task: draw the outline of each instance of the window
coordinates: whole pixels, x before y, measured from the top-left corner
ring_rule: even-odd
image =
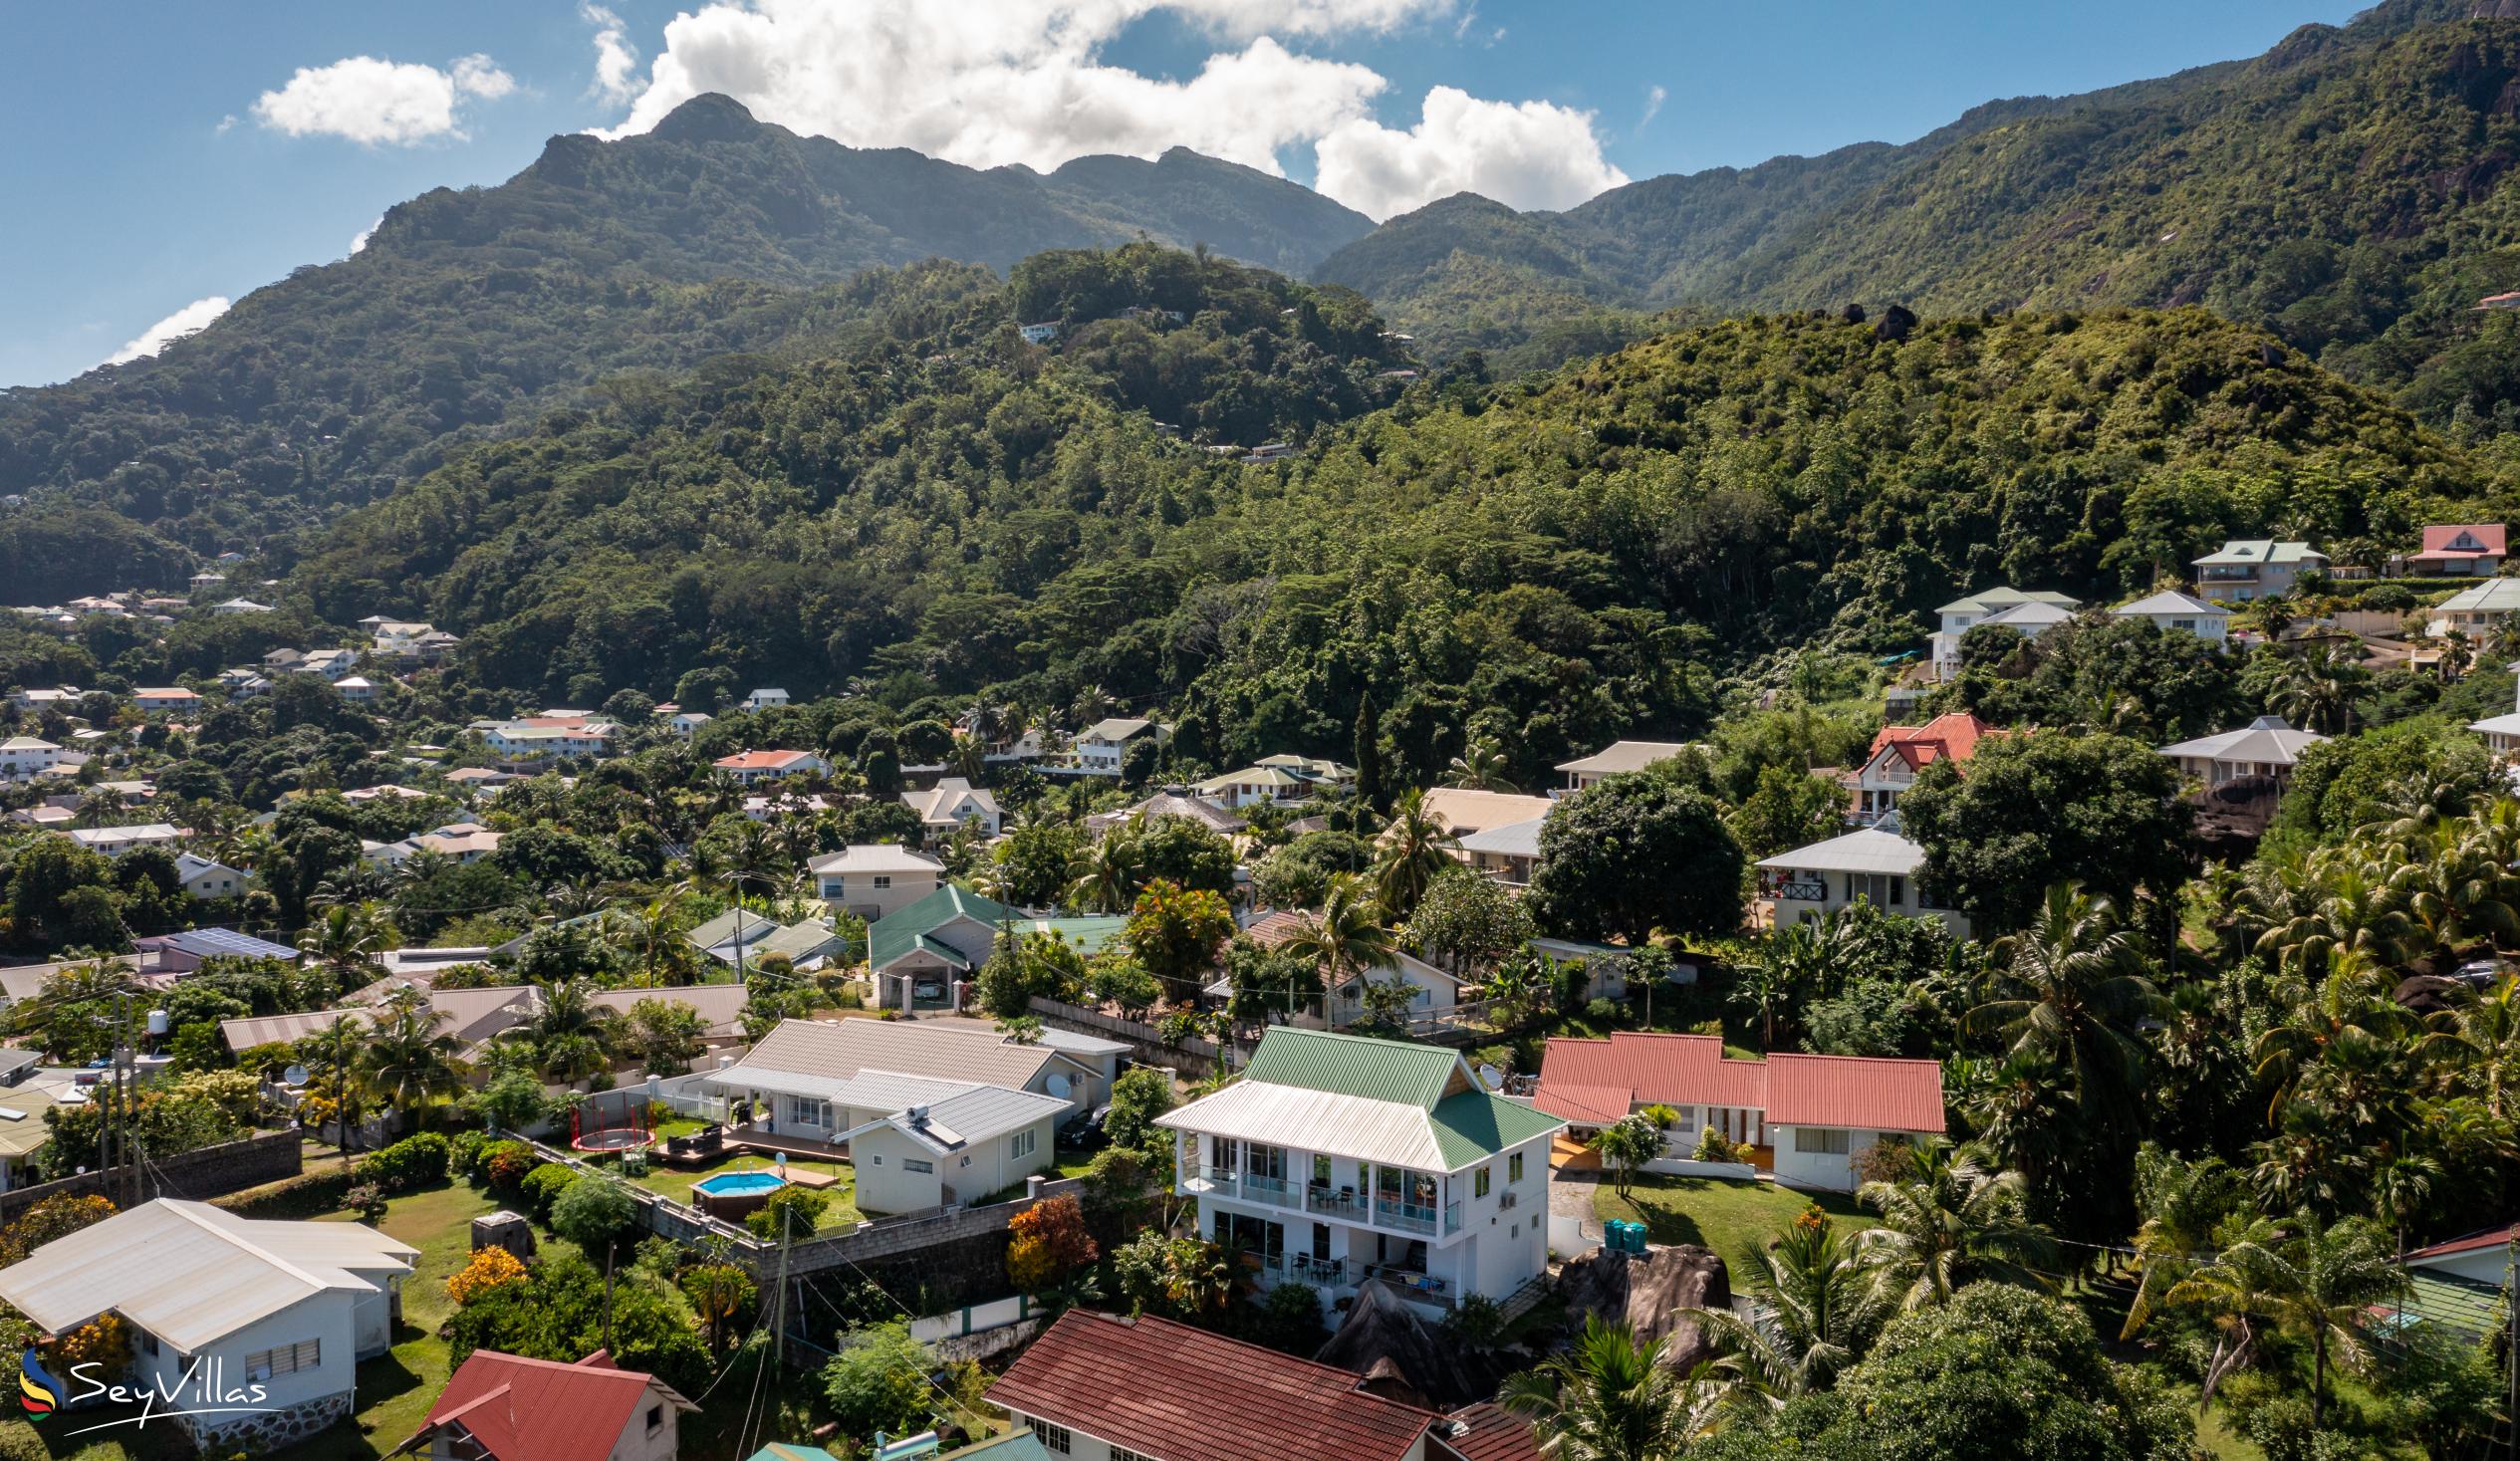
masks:
[[[1033,1154],[1037,1147],[1038,1132],[1033,1129],[1026,1129],[1016,1133],[1010,1138],[1009,1151],[1011,1159],[1022,1159]]]
[[[1110,1448],[1111,1461],[1154,1461],[1154,1458],[1133,1450],[1115,1445]]]
[[[159,1342],[154,1336],[142,1331],[139,1336],[139,1348],[142,1353],[151,1356],[156,1356],[160,1353]]]
[[[1795,1149],[1798,1153],[1813,1154],[1846,1155],[1850,1151],[1849,1133],[1846,1129],[1801,1127],[1795,1129]]]
[[[1521,1151],[1509,1154],[1507,1161],[1507,1183],[1517,1184],[1523,1181],[1525,1156]]]
[[[971,1158],[968,1154],[964,1154],[959,1159],[959,1166],[966,1167],[970,1165]]]
[[[794,1124],[826,1127],[830,1126],[830,1114],[828,1102],[817,1098],[791,1096],[786,1098],[787,1109],[784,1118]]]
[[[259,1379],[315,1368],[320,1365],[320,1340],[310,1339],[297,1343],[249,1353],[244,1357],[248,1379]]]
[[[922,1174],[932,1174],[935,1169],[932,1161],[917,1159],[905,1159],[902,1165],[905,1171]]]
[[[1473,1198],[1484,1198],[1489,1194],[1491,1182],[1491,1168],[1487,1165],[1482,1165],[1473,1170]]]
[[[660,1430],[663,1424],[664,1407],[660,1404],[649,1407],[646,1418],[646,1429],[651,1435]]]
[[[880,1154],[873,1154],[872,1159],[873,1165],[880,1167],[884,1164],[884,1158]]]
[[[1027,1422],[1044,1448],[1054,1454],[1067,1455],[1073,1453],[1073,1439],[1069,1429],[1037,1418],[1028,1418]]]
[[[888,890],[891,885],[891,877],[887,875],[873,875],[873,885],[878,890]]]

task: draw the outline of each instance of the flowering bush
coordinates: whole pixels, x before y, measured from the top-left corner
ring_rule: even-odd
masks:
[[[466,1266],[446,1281],[445,1290],[449,1298],[459,1306],[467,1304],[480,1294],[497,1287],[524,1279],[527,1275],[526,1266],[505,1248],[485,1247],[475,1252]]]

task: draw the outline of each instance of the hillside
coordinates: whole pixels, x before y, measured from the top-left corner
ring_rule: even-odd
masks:
[[[2437,421],[2466,409],[2486,417],[2520,385],[2510,321],[2476,319],[2476,299],[2520,285],[2520,201],[2507,176],[2520,151],[2520,19],[2464,19],[2469,7],[2425,0],[2384,6],[2344,28],[2306,26],[2262,57],[2078,97],[1995,103],[1919,140],[1633,183],[1562,214],[1523,214],[1456,198],[1392,221],[1322,263],[1315,277],[1359,287],[1433,347],[1515,345],[1463,311],[1461,280],[1486,275],[1487,318],[1545,318],[1570,298],[1611,310],[1827,308],[1896,299],[1926,314],[2196,304],[2271,330],[2351,377],[2385,387]]]
[[[1818,642],[1876,655],[1913,647],[1926,609],[1962,585],[2004,577],[2095,595],[2140,586],[2230,530],[2401,536],[2432,514],[2503,498],[2492,472],[2400,411],[2254,332],[2193,311],[1927,323],[1899,340],[1817,315],[1741,319],[1670,334],[1528,386],[1426,381],[1386,406],[1373,318],[1265,277],[1145,250],[1035,260],[1009,288],[1052,295],[1091,289],[1116,259],[1206,296],[1185,328],[1116,320],[1082,328],[1038,358],[964,332],[781,371],[665,387],[654,401],[557,417],[533,436],[476,453],[333,529],[290,586],[291,601],[339,624],[378,610],[421,614],[468,635],[463,677],[556,700],[586,700],[627,685],[663,695],[702,664],[809,693],[861,679],[895,701],[982,691],[1058,706],[1093,684],[1129,706],[1172,705],[1190,745],[1220,763],[1285,745],[1335,753],[1369,691],[1407,764],[1433,775],[1467,732],[1497,736],[1526,771],[1622,730],[1701,730],[1719,679],[1778,649]],[[1260,425],[1313,443],[1294,463],[1241,466],[1159,433],[1156,418],[1249,442]]]
[[[792,358],[848,345],[899,286],[833,288],[868,269],[943,258],[1000,270],[1043,248],[1115,244],[1144,235],[1300,273],[1370,222],[1288,181],[1177,149],[1158,159],[1084,157],[1046,176],[1016,167],[978,171],[899,150],[862,151],[761,123],[722,96],[688,102],[649,134],[609,142],[581,135],[554,137],[536,163],[495,188],[435,191],[391,209],[362,252],[254,292],[208,329],[150,358],[56,386],[0,392],[0,495],[28,494],[38,513],[78,504],[107,507],[199,554],[249,547],[378,496],[440,462],[455,445],[506,430],[618,369],[678,370],[724,353],[785,352]],[[919,290],[984,288],[985,274],[935,270]],[[84,575],[29,594],[91,593],[109,584]],[[0,518],[0,541],[28,535],[29,525]],[[78,527],[77,518],[36,532],[47,543]]]

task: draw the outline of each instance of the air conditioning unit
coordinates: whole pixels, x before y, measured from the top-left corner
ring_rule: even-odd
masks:
[[[1500,1210],[1512,1210],[1518,1205],[1518,1193],[1508,1190],[1500,1195],[1498,1206]]]

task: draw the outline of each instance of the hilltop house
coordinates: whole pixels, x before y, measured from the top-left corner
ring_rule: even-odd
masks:
[[[152,823],[112,827],[68,830],[67,836],[82,847],[109,856],[117,856],[138,848],[155,847],[174,850],[186,834],[169,824]]]
[[[2425,525],[2419,551],[2406,557],[2403,565],[2409,574],[2431,577],[2491,577],[2497,575],[2507,554],[2507,530],[2503,524]]]
[[[830,766],[822,758],[809,752],[782,750],[744,752],[717,759],[712,765],[720,772],[747,786],[788,776],[808,773],[827,774]]]
[[[1131,807],[1090,815],[1084,823],[1088,835],[1098,841],[1114,828],[1138,818],[1148,820],[1171,816],[1184,817],[1228,838],[1247,829],[1247,822],[1204,798],[1192,796],[1186,787],[1167,786]]]
[[[56,688],[42,688],[22,687],[11,691],[7,696],[9,703],[24,711],[39,712],[49,709],[58,709],[69,714],[76,714],[83,694],[80,688],[73,685],[64,685]]]
[[[1539,858],[1541,835],[1546,823],[1546,817],[1490,828],[1456,839],[1461,852],[1475,870],[1513,888],[1528,887]]]
[[[1078,735],[1072,748],[1076,771],[1094,775],[1118,776],[1122,773],[1124,759],[1130,746],[1139,741],[1150,739],[1158,745],[1169,742],[1171,729],[1144,718],[1131,717],[1112,717],[1101,720]]]
[[[2278,788],[2288,785],[2301,751],[2328,738],[2318,733],[2294,729],[2279,716],[2261,716],[2244,728],[2163,747],[2157,753],[2176,762],[2182,775],[2210,791],[2243,778],[2260,777],[2270,779]]]
[[[2222,603],[2245,603],[2289,594],[2301,576],[2326,572],[2331,559],[2306,543],[2271,540],[2229,540],[2216,552],[2192,561],[2197,596]]]
[[[1687,752],[1692,748],[1685,743],[1620,740],[1593,755],[1557,765],[1556,769],[1564,776],[1564,792],[1582,791],[1609,776],[1634,772]]]
[[[1018,325],[1019,336],[1026,345],[1043,346],[1056,339],[1060,331],[1060,323],[1055,320]]]
[[[1856,1161],[1870,1146],[1944,1132],[1945,1114],[1940,1065],[1935,1061],[1773,1054],[1762,1060],[1729,1060],[1716,1036],[1621,1032],[1602,1040],[1555,1038],[1547,1040],[1535,1106],[1581,1129],[1599,1129],[1652,1103],[1676,1109],[1679,1118],[1665,1134],[1665,1153],[1685,1161],[1707,1128],[1762,1149],[1758,1160],[1783,1184],[1849,1192],[1859,1185]]]
[[[1968,936],[1967,917],[1937,900],[1916,877],[1925,855],[1920,846],[1895,833],[1868,827],[1759,860],[1763,897],[1772,901],[1774,923],[1779,928],[1818,918],[1864,899],[1882,910],[1906,916],[1939,918],[1956,937]]]
[[[1414,1017],[1452,1009],[1460,1003],[1463,981],[1434,964],[1403,951],[1395,951],[1389,960],[1354,974],[1329,991],[1327,1014],[1321,1021],[1301,1016],[1296,1023],[1336,1029],[1358,1023],[1369,1013],[1363,991],[1366,984],[1386,985],[1396,981],[1411,989],[1407,1012]],[[1282,910],[1265,913],[1242,924],[1241,932],[1266,948],[1275,949],[1295,936],[1306,925],[1305,915]],[[1203,992],[1221,1000],[1232,995],[1230,980],[1221,977]]]
[[[476,823],[462,822],[445,825],[394,843],[363,843],[363,859],[378,866],[397,867],[417,852],[426,852],[462,864],[474,862],[497,852],[503,835]]]
[[[2520,752],[2520,703],[2516,703],[2514,711],[2470,723],[2468,728],[2481,736],[2492,751],[2503,754]]]
[[[1871,827],[1894,815],[1897,798],[1912,785],[1915,776],[1925,765],[1944,760],[1964,765],[1982,740],[1995,729],[1968,711],[1947,712],[1920,726],[1886,725],[1876,736],[1864,764],[1839,779],[1851,792],[1850,820],[1858,826]]]
[[[2520,579],[2497,577],[2458,592],[2431,609],[2426,624],[2427,635],[2441,636],[2456,628],[2472,640],[2481,640],[2493,634],[2513,612],[2520,611]]]
[[[1426,813],[1457,840],[1491,829],[1546,819],[1557,805],[1553,798],[1457,788],[1434,788],[1424,792],[1421,806]]]
[[[1188,789],[1201,799],[1226,810],[1239,810],[1258,805],[1287,805],[1306,801],[1316,795],[1316,784],[1284,767],[1254,766],[1212,777]]]
[[[1258,759],[1254,764],[1259,767],[1287,771],[1319,787],[1328,788],[1345,788],[1354,785],[1356,774],[1353,768],[1329,759],[1307,757],[1291,753],[1279,753]]]
[[[45,1244],[23,1261],[0,1272],[0,1297],[49,1334],[62,1335],[111,1312],[134,1331],[134,1348],[124,1384],[168,1396],[157,1407],[203,1454],[276,1451],[351,1417],[357,1361],[386,1352],[400,1312],[401,1282],[412,1270],[419,1250],[357,1222],[250,1221],[204,1203],[160,1198]],[[237,1408],[186,1375],[220,1373],[217,1387],[262,1386],[265,1394],[255,1407]]]
[[[2001,586],[1953,600],[1937,609],[1940,626],[1928,642],[1928,662],[1935,679],[1947,679],[1958,671],[1960,639],[1970,628],[1987,621],[2000,621],[2032,638],[2071,614],[2080,603],[2065,595],[2048,591],[2024,591]]]
[[[893,845],[853,845],[842,851],[813,858],[807,867],[816,880],[818,895],[837,913],[845,912],[876,922],[934,893],[943,874],[943,864],[933,857]]]
[[[900,800],[919,816],[922,827],[933,841],[947,839],[967,825],[976,826],[984,837],[997,837],[1003,820],[1001,811],[991,792],[973,787],[962,777],[945,777],[929,790],[900,793]]]
[[[148,687],[134,689],[131,694],[134,708],[144,713],[190,713],[198,710],[202,699],[195,691],[180,687]]]
[[[398,1449],[426,1454],[427,1461],[675,1461],[679,1416],[698,1408],[654,1374],[619,1368],[602,1348],[571,1364],[476,1348],[454,1372],[417,1431]]]
[[[754,711],[791,704],[791,696],[785,688],[771,687],[759,687],[750,691],[741,702],[743,708]]]
[[[210,958],[270,959],[296,965],[304,956],[295,948],[222,927],[206,927],[135,938],[132,944],[146,962],[153,954],[153,963],[144,964],[154,974],[181,974],[193,972]]]
[[[273,607],[242,598],[235,598],[213,606],[211,610],[215,615],[230,616],[273,611]]]
[[[211,900],[241,896],[247,885],[250,874],[212,859],[184,852],[176,856],[177,873],[188,895],[196,899]]]
[[[988,1391],[988,1401],[1008,1411],[1049,1454],[1078,1461],[1503,1461],[1490,1453],[1460,1453],[1435,1438],[1454,1434],[1448,1420],[1430,1410],[1377,1394],[1359,1374],[1151,1316],[1126,1317],[1070,1309],[1029,1345]]]
[[[2188,633],[2219,648],[2227,644],[2229,611],[2218,606],[2174,590],[2166,590],[2109,610],[2115,618],[2148,620],[2166,632]]]
[[[0,782],[30,781],[59,764],[64,753],[62,747],[38,737],[21,735],[0,740]]]
[[[1196,1197],[1205,1230],[1264,1288],[1288,1278],[1312,1284],[1330,1303],[1378,1283],[1417,1306],[1448,1310],[1465,1294],[1503,1301],[1546,1274],[1548,1146],[1563,1120],[1484,1091],[1456,1050],[1277,1026],[1266,1032],[1239,1082],[1157,1118],[1177,1138],[1176,1193]]]
[[[581,755],[607,756],[618,727],[611,723],[579,715],[563,716],[546,715],[505,721],[474,722],[469,728],[481,733],[489,750],[504,758],[519,760]]]
[[[788,926],[738,907],[718,915],[686,931],[685,941],[723,963],[738,967],[774,954],[787,958],[793,968],[805,971],[818,967],[842,948],[834,930],[811,918]]]

